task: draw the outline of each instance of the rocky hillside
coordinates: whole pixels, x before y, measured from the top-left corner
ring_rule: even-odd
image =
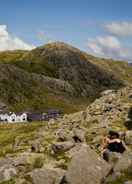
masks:
[[[101,92],[101,97],[97,99],[92,103],[83,111],[77,113],[66,115],[62,118],[57,120],[52,120],[48,122],[34,123],[19,125],[0,125],[0,157],[1,155],[0,164],[0,184],[54,184],[121,184],[130,183],[132,180],[132,86],[128,86],[117,91],[115,90],[109,90]],[[128,148],[129,149],[122,154],[117,154],[115,153],[111,154],[109,162],[103,161],[101,154],[101,144],[102,138],[111,130],[117,130],[120,134],[120,138],[125,141]]]
[[[37,109],[52,108],[59,108],[64,110],[64,112],[71,112],[78,111],[83,108],[84,109],[88,103],[92,101],[99,96],[102,91],[108,89],[118,89],[132,82],[132,69],[127,63],[101,59],[91,56],[69,45],[60,42],[56,42],[35,49],[31,51],[9,51],[0,53],[0,77],[1,75],[0,83],[1,89],[0,98],[2,103],[6,103],[9,108],[15,110]]]

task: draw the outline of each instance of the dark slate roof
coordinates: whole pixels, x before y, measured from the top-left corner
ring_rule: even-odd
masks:
[[[37,120],[35,121],[39,120],[42,120],[42,114],[38,113],[28,113],[28,118],[31,120]]]

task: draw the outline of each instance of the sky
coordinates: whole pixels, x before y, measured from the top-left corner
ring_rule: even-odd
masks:
[[[0,0],[0,51],[7,50],[23,49],[30,50],[36,47],[47,43],[56,41],[60,41],[68,43],[85,51],[89,53],[97,56],[122,60],[132,61],[132,13],[131,9],[132,5],[132,0],[21,0]]]

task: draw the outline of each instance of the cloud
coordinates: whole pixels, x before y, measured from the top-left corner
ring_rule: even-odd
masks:
[[[132,22],[110,22],[112,23],[107,23],[103,25],[107,32],[108,32],[113,35],[120,37],[131,37],[132,35]]]
[[[123,46],[119,40],[117,40],[119,39],[113,36],[109,36],[109,35],[107,36],[99,36],[94,39],[89,39],[88,42],[88,49],[91,53],[92,54],[96,55],[97,56],[108,58],[111,58],[119,60],[123,60],[132,61],[132,49],[131,47],[127,47]]]
[[[0,51],[11,50],[19,50],[17,49],[24,50],[30,50],[34,48],[33,46],[25,42],[19,38],[17,37],[15,37],[10,34],[9,33],[7,30],[7,26],[5,25],[0,25]]]

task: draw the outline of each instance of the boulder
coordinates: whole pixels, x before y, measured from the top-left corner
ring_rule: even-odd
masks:
[[[132,143],[132,131],[127,131],[125,137],[125,142],[127,145],[131,145]]]
[[[55,169],[44,168],[40,169],[36,169],[31,172],[27,174],[26,178],[30,180],[32,183],[33,184],[53,184],[53,183],[55,184],[59,184],[62,179],[62,178],[64,175],[64,171],[60,169],[55,168],[57,169]]]
[[[71,138],[73,138],[75,142],[84,142],[85,140],[85,131],[83,129],[75,128],[73,131],[73,137]]]
[[[67,141],[63,142],[58,142],[51,145],[51,148],[55,154],[56,153],[65,152],[69,150],[75,146],[75,143],[74,143],[70,141]]]
[[[64,128],[59,128],[61,129],[57,130],[56,135],[58,140],[61,141],[67,141],[72,140],[72,136],[70,139],[69,135],[69,131],[68,133]]]
[[[38,140],[36,141],[34,141],[31,145],[31,152],[40,153],[41,151],[41,146],[42,148],[40,141]]]
[[[14,161],[13,158],[9,157],[5,157],[7,158],[0,159],[0,168],[6,165],[8,165],[8,166],[13,164]]]
[[[117,180],[122,177],[122,172],[123,174],[125,170],[126,171],[130,169],[131,169],[132,165],[132,153],[127,151],[123,153],[120,157],[120,159],[117,159],[119,160],[115,162],[112,173],[110,173],[112,174],[108,176],[105,182],[108,183],[112,183],[113,181],[113,183]],[[125,183],[127,183],[126,181]]]
[[[130,93],[129,96],[130,99],[132,99],[132,93]]]
[[[132,166],[132,153],[128,151],[126,151],[126,153],[125,151],[115,165],[114,170],[114,172],[121,172],[128,169],[128,168]]]
[[[115,90],[113,90],[109,89],[111,90],[106,90],[102,92],[101,91],[101,96],[105,96],[110,94],[115,93]]]
[[[27,164],[27,160],[28,156],[26,155],[22,155],[20,156],[15,158],[13,162],[13,165],[16,167],[21,166],[25,166]]]
[[[124,182],[124,184],[132,184],[132,180]]]
[[[119,161],[122,155],[120,153],[114,152],[109,152],[108,155],[108,162],[113,165],[115,165],[118,161],[118,159]]]
[[[0,168],[0,182],[7,181],[11,179],[12,178],[17,175],[17,171],[16,171],[15,167],[7,165],[6,165]]]
[[[79,151],[75,153],[73,157],[72,158],[71,163],[70,163],[67,171],[61,183],[62,184],[66,183],[71,184],[99,184],[104,181],[105,177],[108,175],[111,170],[111,166],[101,158],[99,157],[97,153],[88,146],[86,145],[82,145]]]

